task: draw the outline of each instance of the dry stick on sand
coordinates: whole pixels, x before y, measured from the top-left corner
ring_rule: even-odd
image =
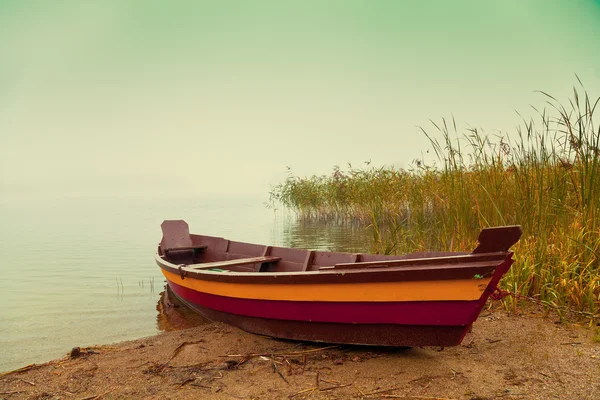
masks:
[[[313,392],[318,389],[316,387],[312,387],[310,388],[304,389],[300,391],[295,393],[288,396],[288,398],[292,398],[299,395],[310,392],[312,393]]]
[[[394,395],[383,395],[378,397],[383,398],[391,398],[407,400],[453,400],[448,398],[434,397],[413,396]]]
[[[285,356],[300,355],[317,352],[335,348],[339,348],[341,346],[329,346],[320,348],[294,352],[287,353],[283,352],[273,353],[258,353],[240,354],[226,355],[220,357],[239,357],[250,358],[262,356],[268,357],[273,356]]]
[[[315,380],[316,380],[316,385],[315,383],[316,388],[319,388],[320,386],[320,382],[319,377],[320,379],[320,374],[321,373],[317,372]]]
[[[288,372],[288,375],[292,375],[293,373],[293,369],[291,364],[287,358],[284,358]]]
[[[200,341],[188,342],[184,342],[179,345],[173,352],[170,358],[164,364],[161,369],[164,370],[168,365],[179,353],[185,346],[190,345],[198,344],[204,342],[204,340],[198,340]]]
[[[319,372],[316,373],[315,380],[315,386],[311,388],[304,389],[288,396],[288,398],[292,398],[301,394],[318,391],[322,392],[329,391],[350,386],[354,383],[342,384],[337,382],[325,380],[320,378]],[[326,382],[335,385],[328,387],[321,387],[320,384],[322,382]]]
[[[311,393],[317,391],[321,391],[321,392],[333,390],[345,387],[351,386],[353,384],[351,383],[347,384],[323,388],[313,387],[301,390],[301,391],[295,393],[288,396],[288,398],[292,398],[296,396],[310,392]]]
[[[62,363],[69,360],[72,357],[68,356],[60,359],[48,361],[48,362],[37,364],[30,364],[18,369],[4,372],[0,373],[0,378],[17,373],[21,373],[51,365],[57,365],[61,366]],[[98,349],[103,351],[107,351],[118,350],[118,347],[100,346],[92,346],[90,347],[85,347],[80,349],[83,355],[98,354],[101,353],[93,349]]]
[[[353,384],[351,383],[347,383],[349,384],[343,384],[329,387],[323,388],[319,388],[319,391],[328,391],[337,389],[350,386]]]
[[[110,390],[100,394],[87,397],[80,399],[83,400],[96,400],[113,391],[115,389],[112,389]]]
[[[274,355],[271,355],[271,359],[273,367],[273,370],[277,372],[282,379],[289,385],[290,385],[289,381],[285,378],[283,374],[282,374],[277,366]]]
[[[398,388],[400,387],[395,387],[393,388],[382,390],[371,392],[364,394],[365,397],[372,396],[376,396],[381,394],[388,393],[392,391],[400,389]]]
[[[53,365],[62,366],[61,364],[70,359],[69,357],[65,357],[65,358],[54,360],[49,361],[45,363],[35,364],[30,364],[24,367],[14,370],[0,373],[0,378],[1,378],[17,373],[21,373],[40,368],[47,366]]]
[[[16,373],[19,373],[28,371],[34,369],[41,368],[42,366],[54,364],[53,363],[52,361],[48,363],[38,364],[30,364],[24,367],[14,370],[1,373],[0,374],[0,378]]]
[[[362,397],[366,397],[366,395],[358,386],[354,386],[355,389],[360,393]]]
[[[426,375],[409,381],[406,383],[411,383],[418,382],[424,380],[432,380],[438,378],[444,378],[444,376],[440,375],[435,375],[429,376],[431,375]]]

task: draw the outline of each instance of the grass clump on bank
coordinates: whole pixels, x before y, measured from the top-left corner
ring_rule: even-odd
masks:
[[[600,99],[591,99],[584,89],[582,95],[574,88],[573,96],[564,106],[550,95],[543,93],[548,101],[548,108],[538,112],[536,119],[523,120],[515,135],[487,135],[475,128],[459,134],[454,121],[442,120],[440,124],[433,123],[434,132],[422,131],[429,139],[437,161],[428,164],[421,160],[415,161],[408,170],[391,167],[375,168],[369,165],[364,168],[334,169],[331,175],[303,178],[290,175],[287,180],[275,187],[270,198],[297,212],[301,218],[337,219],[368,224],[374,233],[370,250],[392,255],[420,250],[468,251],[473,249],[478,232],[484,227],[517,224],[523,226],[524,236],[515,247],[516,262],[501,283],[502,287],[520,295],[533,296],[549,306],[560,310],[573,309],[596,321],[600,316],[600,152],[600,127],[596,126],[594,114]]]

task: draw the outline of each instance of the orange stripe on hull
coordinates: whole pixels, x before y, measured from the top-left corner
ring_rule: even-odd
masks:
[[[479,279],[396,282],[353,283],[341,284],[248,284],[207,281],[187,277],[183,280],[179,275],[160,269],[167,279],[181,286],[200,292],[229,297],[251,299],[297,301],[366,302],[415,301],[465,301],[478,300],[492,278]]]

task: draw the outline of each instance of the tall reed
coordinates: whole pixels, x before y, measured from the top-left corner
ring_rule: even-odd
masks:
[[[520,224],[525,234],[515,247],[516,263],[503,280],[501,286],[521,295],[534,296],[551,307],[576,310],[594,318],[600,317],[600,133],[595,113],[600,98],[592,100],[585,90],[574,88],[572,98],[564,105],[548,94],[541,92],[547,101],[547,108],[536,112],[538,117],[523,120],[514,135],[490,135],[476,129],[459,132],[454,121],[442,119],[439,124],[432,121],[432,130],[421,130],[429,139],[438,162],[415,161],[407,170],[391,167],[376,168],[368,164],[361,168],[342,169],[336,165],[331,175],[300,178],[290,173],[287,179],[272,190],[270,199],[296,211],[301,218],[341,219],[369,224],[373,232],[372,251],[387,253],[403,253],[418,250],[471,250],[480,229],[487,226]]]

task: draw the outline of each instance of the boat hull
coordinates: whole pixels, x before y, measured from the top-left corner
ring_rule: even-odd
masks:
[[[406,347],[421,346],[434,346],[447,347],[459,345],[471,325],[403,325],[388,323],[344,323],[290,320],[255,317],[219,311],[188,300],[178,286],[171,284],[171,288],[176,296],[189,307],[207,319],[226,323],[251,333],[283,339],[341,344]]]
[[[375,302],[312,302],[247,299],[203,293],[182,285],[183,279],[177,283],[167,279],[168,284],[175,295],[189,307],[204,317],[214,321],[221,321],[255,334],[286,339],[344,344],[391,346],[434,346],[447,347],[459,345],[479,314],[489,295],[486,289],[478,300]],[[507,260],[497,269],[498,278],[510,265],[513,260]]]
[[[394,302],[308,302],[246,299],[216,295],[198,292],[170,281],[167,281],[173,292],[187,303],[225,313],[268,319],[303,321],[307,323],[314,322],[326,322],[348,324],[375,324],[430,325],[453,326],[470,324],[474,315],[479,311],[479,301],[416,301]]]

